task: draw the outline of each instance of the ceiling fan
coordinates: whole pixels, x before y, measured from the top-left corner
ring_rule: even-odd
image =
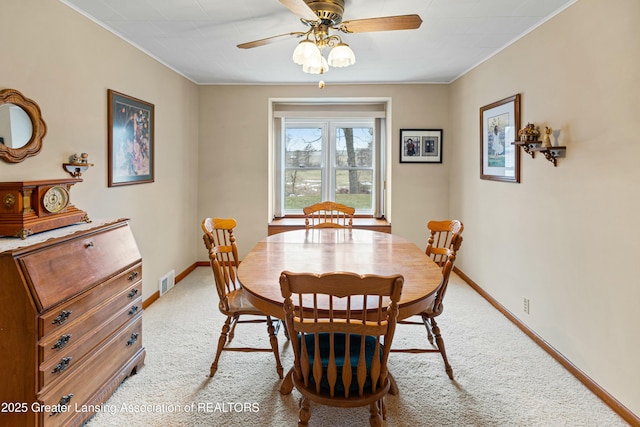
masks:
[[[334,67],[342,67],[355,64],[355,55],[346,43],[336,34],[330,34],[330,30],[345,33],[357,33],[398,30],[415,29],[419,28],[422,22],[421,18],[416,14],[343,21],[344,6],[345,0],[279,0],[283,5],[300,18],[301,22],[310,28],[306,31],[292,32],[274,36],[237,45],[241,49],[248,49],[257,47],[290,38],[304,38],[295,49],[293,56],[293,61],[303,66],[303,71],[312,74],[322,74],[328,71],[330,65]],[[327,47],[332,48],[326,60],[322,54],[322,50]]]

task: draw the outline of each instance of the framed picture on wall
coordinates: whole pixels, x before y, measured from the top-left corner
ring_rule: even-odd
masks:
[[[442,129],[400,129],[400,163],[442,163]]]
[[[480,151],[481,166],[480,179],[520,183],[520,153],[519,146],[512,144],[517,139],[517,132],[520,127],[520,93],[493,103],[480,108]]]
[[[154,182],[154,105],[149,103],[109,89],[108,95],[108,187]]]

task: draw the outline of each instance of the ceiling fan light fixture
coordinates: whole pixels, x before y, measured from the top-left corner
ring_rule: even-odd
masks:
[[[298,44],[293,53],[292,59],[296,64],[303,65],[310,61],[320,61],[321,52],[320,51],[314,42],[308,39],[305,39]]]
[[[422,20],[418,14],[376,17],[343,21],[346,0],[279,0],[283,5],[300,18],[301,22],[309,29],[305,32],[296,31],[236,45],[243,50],[265,45],[282,39],[291,37],[304,38],[295,48],[292,57],[293,62],[302,66],[303,72],[314,74],[322,74],[327,72],[330,67],[346,67],[354,64],[356,60],[353,50],[336,34],[331,34],[330,30],[347,34],[384,31],[417,29],[421,26]],[[326,47],[330,51],[326,60],[322,53]],[[324,81],[318,84],[323,87]]]
[[[328,64],[332,67],[344,67],[352,65],[356,62],[355,55],[351,48],[347,44],[340,42],[330,52],[328,58]]]
[[[325,58],[321,54],[319,60],[315,59],[303,64],[302,68],[303,72],[311,74],[324,74],[329,70],[329,66]]]

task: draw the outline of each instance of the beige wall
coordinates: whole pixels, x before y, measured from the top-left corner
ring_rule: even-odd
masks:
[[[298,86],[204,86],[200,88],[200,118],[199,179],[200,187],[198,212],[200,217],[211,216],[234,216],[239,222],[237,233],[241,258],[257,241],[267,235],[268,211],[268,132],[269,126],[268,107],[270,98],[336,98],[340,97],[391,98],[391,143],[389,147],[391,158],[391,218],[393,232],[411,239],[421,247],[426,244],[425,225],[428,218],[445,218],[448,214],[448,158],[451,154],[448,108],[448,85],[331,85],[328,79],[328,86],[321,91],[316,85]],[[443,164],[399,164],[399,133],[402,128],[443,128]],[[203,244],[198,258],[207,259]]]
[[[68,177],[60,166],[72,152],[86,151],[95,165],[72,190],[72,201],[95,218],[129,217],[144,259],[144,298],[156,291],[158,278],[173,268],[178,274],[198,259],[206,259],[198,225],[204,216],[235,216],[240,224],[237,232],[242,255],[267,232],[268,98],[307,97],[388,97],[392,99],[392,230],[424,246],[424,223],[428,218],[457,217],[465,222],[465,240],[457,265],[513,313],[633,412],[640,415],[640,350],[636,304],[640,299],[639,274],[640,232],[635,227],[639,205],[640,145],[631,135],[640,121],[638,106],[640,66],[640,3],[636,0],[583,0],[450,85],[329,86],[322,91],[313,86],[196,86],[55,0],[2,0],[0,15],[9,17],[0,28],[0,88],[14,88],[38,102],[49,129],[41,153],[18,164],[0,163],[0,182]],[[544,159],[522,156],[522,184],[511,184],[479,180],[478,108],[516,93],[522,93],[522,120],[560,130],[559,142],[569,149],[556,168]],[[156,104],[156,183],[115,188],[107,188],[107,92],[110,88]],[[398,164],[399,128],[444,128],[444,165]],[[524,296],[531,300],[531,314],[525,315],[521,309]]]
[[[464,242],[457,266],[556,349],[636,414],[640,414],[640,344],[638,326],[640,232],[637,219],[640,206],[640,146],[635,129],[640,123],[640,110],[636,104],[640,96],[640,29],[640,3],[636,0],[581,0],[533,32],[452,84],[450,98],[454,152],[451,162],[451,214],[465,222]],[[522,121],[559,130],[558,144],[567,146],[567,155],[554,166],[538,154],[534,159],[522,153],[520,185],[479,180],[479,107],[517,93],[522,95]],[[530,315],[523,313],[523,297],[530,298]]]
[[[143,293],[145,300],[158,289],[158,279],[173,268],[178,274],[198,258],[194,242],[200,237],[196,214],[197,198],[197,178],[194,166],[198,140],[198,87],[56,0],[3,0],[0,4],[0,15],[4,18],[0,27],[0,89],[15,88],[39,104],[48,129],[41,153],[18,164],[0,163],[0,181],[17,181],[70,178],[61,166],[73,152],[88,152],[94,165],[82,177],[84,181],[73,186],[71,190],[72,203],[95,218],[129,217],[144,260],[144,276]],[[155,183],[112,188],[107,187],[107,89],[112,89],[155,104]]]

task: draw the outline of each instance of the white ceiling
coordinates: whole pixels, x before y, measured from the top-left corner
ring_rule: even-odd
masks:
[[[306,31],[307,27],[277,0],[59,0],[65,4],[83,14],[182,75],[199,84],[267,84],[316,83],[320,77],[303,73],[300,66],[292,62],[291,56],[298,40],[290,39],[251,49],[238,49],[237,44],[296,31]],[[578,0],[345,0],[344,20],[411,14],[419,14],[423,21],[420,29],[340,35],[356,54],[356,64],[345,68],[333,68],[322,77],[328,83],[439,83],[452,81]]]

